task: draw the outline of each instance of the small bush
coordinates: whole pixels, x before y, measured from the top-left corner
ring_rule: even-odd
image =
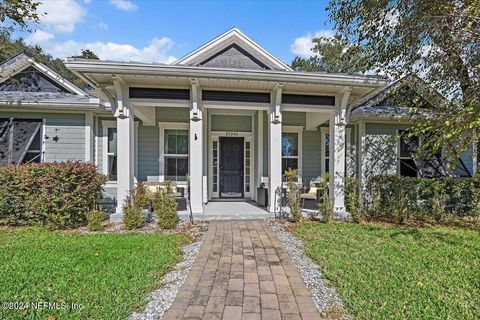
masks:
[[[60,163],[47,163],[0,167],[0,224],[16,226],[27,225],[46,225],[53,228],[78,227],[86,222],[88,212],[92,211],[102,196],[102,188],[106,180],[106,176],[97,173],[95,165],[76,161],[69,161]]]
[[[160,188],[156,193],[153,203],[153,206],[157,219],[158,226],[164,229],[171,229],[176,226],[177,216],[177,211],[178,205],[175,199],[172,183],[169,181],[164,182],[164,188]]]
[[[295,222],[300,222],[302,218],[302,214],[300,204],[300,189],[297,183],[299,175],[297,169],[289,169],[283,174],[287,181],[287,202],[290,209],[290,212],[292,216],[292,220]]]
[[[143,209],[147,206],[149,202],[149,198],[145,184],[142,182],[138,182],[136,189],[135,188],[134,204],[138,207]]]
[[[102,223],[104,219],[104,213],[99,211],[91,211],[87,216],[87,229],[90,231],[103,231],[104,227]]]
[[[125,230],[130,230],[137,229],[142,227],[144,223],[143,209],[137,205],[135,205],[134,195],[129,195],[126,199],[123,206],[123,222]]]

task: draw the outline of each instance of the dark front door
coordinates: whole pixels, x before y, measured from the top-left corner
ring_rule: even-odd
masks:
[[[244,138],[232,137],[220,137],[220,197],[227,198],[239,198],[243,197],[243,178],[244,174],[243,170],[244,166]]]

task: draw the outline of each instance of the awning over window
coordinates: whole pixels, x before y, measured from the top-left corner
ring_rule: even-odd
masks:
[[[18,119],[0,119],[0,166],[4,166],[9,164],[18,165],[22,163],[25,157],[27,152],[39,131],[42,123],[38,120]]]

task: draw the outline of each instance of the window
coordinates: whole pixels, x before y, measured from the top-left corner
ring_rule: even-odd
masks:
[[[250,183],[251,173],[250,167],[251,147],[251,143],[248,141],[246,141],[245,144],[245,191],[247,193],[251,192],[250,191]]]
[[[164,176],[165,180],[180,181],[186,181],[188,170],[188,130],[184,129],[164,129]]]
[[[113,181],[117,181],[117,128],[107,128],[107,137],[108,141],[107,146],[107,172],[108,180]]]
[[[418,173],[417,165],[413,156],[415,152],[419,145],[419,141],[418,137],[414,137],[408,136],[409,132],[404,130],[399,131],[400,137],[399,142],[398,168],[400,176],[413,177],[417,177]]]
[[[299,134],[291,132],[283,132],[282,135],[282,174],[289,169],[299,169]]]

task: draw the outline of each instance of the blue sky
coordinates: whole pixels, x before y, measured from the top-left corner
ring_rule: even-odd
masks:
[[[34,34],[23,34],[29,43],[41,45],[49,54],[62,58],[76,54],[83,48],[90,48],[103,59],[152,62],[170,62],[188,53],[232,27],[237,27],[276,56],[288,63],[297,55],[308,56],[312,37],[316,34],[329,35],[331,27],[325,8],[329,1],[161,1],[139,0],[40,0],[43,4],[38,11],[48,13],[42,19],[41,24],[33,26]]]

